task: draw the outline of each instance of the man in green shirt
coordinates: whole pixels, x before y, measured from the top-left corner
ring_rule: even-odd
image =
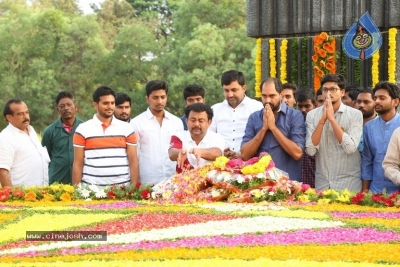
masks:
[[[49,185],[56,182],[64,184],[72,184],[72,167],[74,159],[73,136],[78,125],[83,122],[83,121],[75,117],[77,111],[77,107],[75,103],[73,94],[63,91],[57,95],[56,100],[57,110],[60,118],[46,128],[44,131],[41,144],[47,148],[51,161],[49,165]]]

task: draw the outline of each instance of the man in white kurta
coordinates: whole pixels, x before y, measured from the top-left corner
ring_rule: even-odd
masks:
[[[3,113],[9,124],[0,134],[0,180],[2,187],[11,186],[39,186],[48,185],[48,166],[50,159],[46,149],[42,146],[34,129],[30,124],[30,118],[27,106],[21,99],[16,98],[8,101],[5,106]]]

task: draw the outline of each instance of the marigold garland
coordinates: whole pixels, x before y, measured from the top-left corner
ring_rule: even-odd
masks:
[[[372,70],[371,68],[372,76],[372,84],[374,85],[378,83],[379,81],[379,63],[380,55],[378,50],[372,57]]]
[[[396,41],[397,29],[395,28],[390,28],[389,30],[388,41],[389,45],[388,56],[388,78],[389,82],[395,83],[396,81],[396,77],[395,79],[396,73]]]
[[[262,39],[260,38],[259,37],[256,41],[256,50],[255,69],[255,97],[260,98],[261,96],[261,90],[262,72]]]
[[[336,73],[336,41],[333,36],[329,36],[326,32],[322,32],[321,34],[317,35],[314,39],[314,55],[312,56],[314,75],[314,90],[318,90],[321,85],[321,78],[325,75],[329,73]]]
[[[276,67],[277,68],[276,56],[276,52],[275,43],[276,45],[275,39],[269,39],[269,51],[270,69],[270,77],[271,77],[275,78],[277,73]]]
[[[287,39],[283,39],[281,45],[280,50],[281,56],[281,60],[280,75],[280,79],[282,83],[287,83],[287,47],[288,41]]]

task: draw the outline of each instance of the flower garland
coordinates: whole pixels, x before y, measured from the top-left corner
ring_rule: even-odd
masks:
[[[333,36],[329,36],[326,32],[322,32],[321,34],[317,35],[314,39],[314,54],[312,57],[314,73],[314,90],[318,90],[321,85],[321,78],[325,75],[329,73],[336,73],[336,41]]]
[[[287,47],[288,41],[287,39],[283,39],[281,45],[280,49],[281,57],[281,61],[280,74],[280,78],[282,83],[287,83]]]
[[[259,37],[256,41],[256,50],[255,69],[255,96],[256,98],[260,98],[261,96],[261,90],[262,72],[262,39],[260,38]]]
[[[389,82],[395,83],[396,81],[395,77],[396,73],[396,41],[397,29],[395,28],[390,28],[389,30],[388,41],[389,45],[388,56],[389,54],[388,61],[388,78]]]
[[[271,77],[275,78],[277,73],[276,67],[277,68],[276,56],[275,39],[269,39],[269,51],[270,69],[270,77]]]
[[[372,57],[372,71],[371,69],[372,75],[372,84],[374,85],[378,83],[379,81],[379,63],[380,55],[378,50]]]

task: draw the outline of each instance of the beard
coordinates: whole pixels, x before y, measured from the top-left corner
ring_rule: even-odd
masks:
[[[362,112],[364,120],[366,118],[368,118],[374,115],[375,113],[375,111],[373,110],[368,111],[364,110],[359,110]]]
[[[268,105],[270,106],[272,111],[275,112],[279,110],[280,106],[280,102],[279,101],[277,105],[274,105],[274,104],[270,102],[266,102],[265,104],[264,102],[264,108],[267,104]]]

